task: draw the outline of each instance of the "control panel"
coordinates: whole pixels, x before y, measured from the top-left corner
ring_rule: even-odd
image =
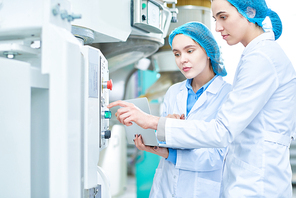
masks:
[[[85,142],[85,145],[94,144],[94,139],[97,139],[97,145],[100,150],[105,148],[108,142],[107,140],[111,137],[111,133],[109,129],[109,120],[111,117],[111,111],[106,107],[109,103],[109,91],[112,90],[112,80],[109,80],[108,62],[100,50],[89,46],[84,46],[82,50],[85,58],[85,67],[84,65],[85,72],[85,94],[84,101],[85,105],[84,112],[85,125],[84,130],[86,137],[90,141]]]
[[[83,70],[83,105],[83,138],[84,172],[84,185],[85,193],[88,194],[97,186],[97,163],[99,162],[100,152],[102,150],[108,146],[108,140],[111,136],[111,131],[109,128],[109,120],[111,117],[111,111],[106,107],[109,103],[109,93],[112,89],[112,82],[109,78],[108,62],[100,50],[90,46],[84,45],[81,50],[84,62],[82,70]]]
[[[149,33],[157,33],[162,34],[164,31],[165,22],[166,16],[167,18],[169,13],[170,15],[170,11],[163,6],[163,5],[156,1],[150,0],[133,0],[132,3],[133,12],[132,17],[132,26],[136,27]]]
[[[113,80],[109,80],[109,76],[108,63],[106,59],[100,51],[100,66],[101,70],[100,75],[101,79],[100,80],[101,85],[100,86],[101,91],[100,94],[101,101],[100,102],[100,110],[99,108],[100,116],[100,127],[101,129],[99,146],[101,150],[107,146],[107,141],[111,136],[111,130],[109,130],[109,120],[111,117],[111,111],[106,107],[109,103],[109,91],[111,91],[113,86],[112,81]]]

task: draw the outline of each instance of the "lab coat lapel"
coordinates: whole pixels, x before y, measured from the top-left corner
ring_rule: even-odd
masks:
[[[210,99],[210,97],[213,97],[220,89],[222,85],[222,82],[223,80],[221,76],[217,76],[219,77],[216,77],[206,90],[204,91],[194,105],[188,115],[189,117],[190,115],[190,114],[200,108],[205,102],[206,101]]]
[[[188,115],[189,118],[190,114],[199,108],[204,104],[208,97],[207,90],[203,92],[195,103],[194,105],[190,111]]]
[[[176,98],[177,96],[177,101],[178,101],[176,105],[177,105],[177,109],[179,110],[178,114],[182,114],[186,115],[186,108],[187,102],[188,92],[186,87],[184,86],[179,90],[181,91],[177,94]],[[176,113],[175,111],[174,113]]]

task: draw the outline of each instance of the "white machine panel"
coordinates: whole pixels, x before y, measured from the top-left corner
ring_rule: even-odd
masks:
[[[99,154],[101,150],[107,147],[111,132],[109,129],[109,120],[111,117],[111,113],[106,107],[109,103],[109,90],[112,89],[112,81],[109,81],[109,76],[108,63],[102,53],[98,49],[88,46],[83,46],[82,51],[84,59],[84,133],[84,191],[85,195],[89,196],[97,186],[98,177],[97,172],[97,165],[99,161]]]
[[[30,186],[31,181],[30,172],[31,161],[30,134],[31,133],[30,126],[30,65],[22,62],[0,58],[0,77],[1,81],[0,86],[1,95],[0,98],[0,130],[1,134],[0,143],[0,154],[1,158],[0,181],[1,186],[0,191],[0,197],[18,197],[29,198],[31,197]],[[15,191],[16,187],[20,190]]]
[[[95,0],[97,1],[89,0],[70,0],[72,6],[73,12],[80,13],[82,16],[81,20],[73,21],[72,25],[85,28],[92,30],[95,34],[94,43],[103,42],[113,42],[126,41],[131,32],[130,19],[130,0]]]

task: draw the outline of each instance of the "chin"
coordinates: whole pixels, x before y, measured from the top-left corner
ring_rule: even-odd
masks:
[[[184,76],[188,79],[192,79],[198,76],[199,74],[195,75],[190,75]]]
[[[238,44],[240,42],[234,41],[226,41],[229,46],[232,46]]]
[[[187,75],[183,73],[184,77],[187,79],[191,79],[192,78],[191,75]]]
[[[228,43],[229,46],[232,46],[237,44],[238,43],[232,44]]]

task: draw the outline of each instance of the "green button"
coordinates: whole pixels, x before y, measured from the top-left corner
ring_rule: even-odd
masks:
[[[142,9],[145,9],[147,5],[145,4],[147,3],[142,3]]]
[[[111,119],[112,114],[111,111],[105,111],[104,114],[105,119]]]

